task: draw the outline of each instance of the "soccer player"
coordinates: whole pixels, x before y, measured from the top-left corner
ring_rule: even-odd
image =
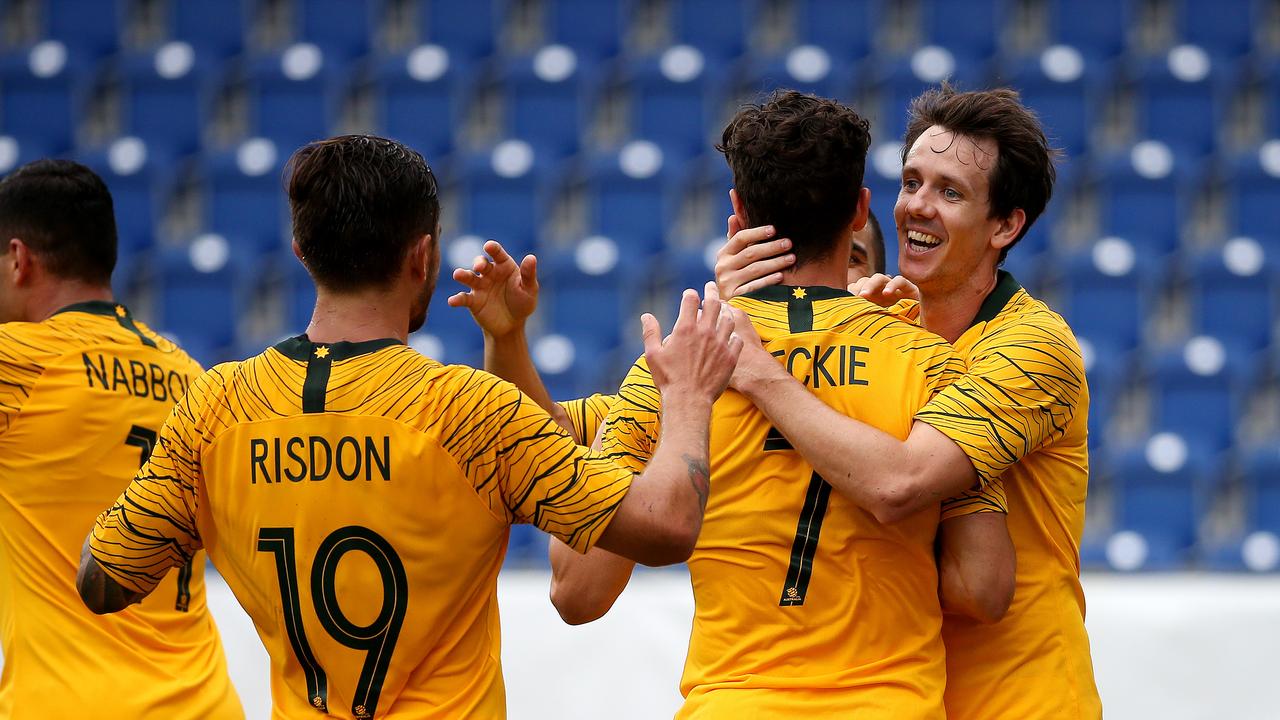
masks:
[[[782,371],[759,345],[748,341],[732,385],[753,400],[826,479],[864,508],[888,515],[908,514],[959,488],[1001,477],[1008,496],[1010,532],[1019,558],[1015,596],[1006,617],[987,627],[953,615],[943,624],[948,659],[946,702],[948,718],[1097,718],[1101,716],[1084,619],[1084,598],[1079,579],[1079,544],[1083,527],[1088,474],[1086,430],[1089,399],[1079,347],[1063,318],[1029,295],[999,264],[1040,215],[1050,197],[1055,176],[1050,148],[1038,121],[1011,90],[960,93],[945,85],[914,100],[903,152],[902,188],[895,207],[901,278],[870,278],[863,292],[887,303],[919,292],[919,302],[907,301],[896,309],[953,343],[966,360],[970,371],[921,410],[906,442],[829,409]],[[765,228],[740,232],[736,242],[743,247],[773,235]],[[749,274],[722,279],[727,294]]]
[[[160,717],[243,718],[243,712],[227,674],[222,645],[205,603],[204,553],[193,553],[184,563],[157,576],[158,591],[141,604],[109,619],[96,618],[84,609],[73,584],[81,543],[97,512],[117,497],[152,449],[159,427],[201,368],[180,349],[136,320],[127,308],[113,299],[110,280],[116,261],[117,238],[112,199],[104,182],[87,167],[65,160],[39,160],[20,167],[0,183],[0,347],[0,611],[4,671],[0,679],[0,718],[122,718]]]
[[[694,590],[695,617],[681,690],[687,699],[679,717],[776,717],[820,714],[867,718],[941,718],[945,676],[940,633],[939,576],[934,550],[942,499],[888,525],[835,492],[740,393],[727,393],[715,406],[712,428],[713,484],[703,531],[689,564]],[[787,91],[741,111],[725,130],[721,147],[734,172],[734,213],[742,222],[766,220],[788,229],[798,261],[783,285],[737,298],[734,302],[766,338],[770,363],[799,379],[817,403],[869,421],[891,436],[906,438],[914,413],[964,369],[946,342],[845,291],[851,234],[864,223],[870,194],[860,188],[869,135],[866,121],[836,102]],[[605,424],[602,450],[638,471],[654,456],[666,400],[655,391],[651,370],[643,359],[633,367]],[[569,622],[590,621],[604,612],[625,585],[632,563],[600,551],[574,558],[553,544],[553,601]],[[983,501],[999,509],[998,479],[946,509],[947,514],[973,514]],[[985,547],[985,561],[1014,571],[1006,537]]]
[[[640,476],[578,446],[552,419],[512,386],[474,368],[441,365],[405,346],[408,333],[422,325],[439,266],[437,182],[421,156],[397,142],[368,136],[344,136],[307,145],[290,158],[288,188],[297,254],[316,283],[317,302],[308,331],[245,361],[217,366],[197,379],[161,429],[154,454],[114,505],[100,515],[82,555],[80,593],[95,612],[115,612],[151,593],[162,576],[205,546],[253,620],[271,657],[274,714],[307,718],[319,711],[340,717],[493,718],[505,716],[495,585],[512,522],[532,522],[582,552],[597,545],[652,565],[683,561],[698,536],[707,489],[707,435],[711,404],[726,384],[741,343],[730,336],[733,313],[689,290],[666,344],[652,315],[643,317],[645,347],[670,407],[659,460]]]

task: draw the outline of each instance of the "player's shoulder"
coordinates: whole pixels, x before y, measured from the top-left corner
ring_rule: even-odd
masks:
[[[13,365],[28,365],[38,367],[65,353],[71,344],[63,331],[47,322],[9,322],[0,324],[0,361]]]
[[[1041,346],[1054,346],[1079,355],[1079,346],[1072,330],[1064,318],[1045,303],[1031,295],[1024,289],[1020,289],[1008,302],[993,322],[988,325],[983,334],[984,344],[996,343],[1016,348],[1020,343]]]

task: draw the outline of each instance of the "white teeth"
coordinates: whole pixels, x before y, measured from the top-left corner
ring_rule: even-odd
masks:
[[[929,246],[935,246],[941,244],[942,240],[938,237],[914,230],[911,230],[907,232],[908,239],[917,243]]]

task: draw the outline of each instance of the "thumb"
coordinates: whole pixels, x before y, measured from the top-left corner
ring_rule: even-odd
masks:
[[[658,321],[655,316],[649,313],[645,313],[641,315],[642,335],[646,355],[659,351],[662,346],[661,338],[662,338],[660,326]]]
[[[536,256],[529,254],[524,257],[520,264],[520,277],[523,285],[528,288],[536,287],[537,283],[537,260]]]

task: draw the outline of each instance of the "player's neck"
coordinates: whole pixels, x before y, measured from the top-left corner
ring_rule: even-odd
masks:
[[[969,328],[986,298],[996,286],[997,272],[993,269],[989,276],[984,273],[974,273],[957,287],[937,290],[921,287],[920,318],[922,326],[953,344]]]
[[[80,303],[95,301],[111,302],[113,298],[112,289],[108,286],[84,283],[79,281],[57,280],[43,284],[40,288],[33,288],[26,305],[26,320],[36,322],[45,320],[63,308]]]
[[[782,284],[794,286],[819,286],[835,288],[842,290],[846,289],[847,271],[847,262],[842,257],[837,261],[838,255],[834,254],[831,259],[821,259],[810,262],[782,273]],[[846,252],[843,257],[848,257]]]
[[[367,290],[343,293],[335,293],[319,290],[315,308],[306,332],[309,339],[316,343],[359,342],[385,338],[396,338],[407,342],[409,315],[405,301],[394,293],[383,290]]]

